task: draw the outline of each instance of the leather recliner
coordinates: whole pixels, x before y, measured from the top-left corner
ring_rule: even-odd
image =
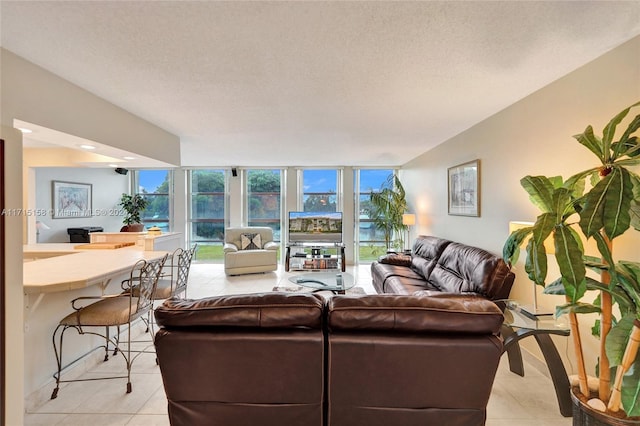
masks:
[[[456,296],[451,298],[390,295],[375,295],[363,297],[334,297],[328,301],[328,337],[327,424],[333,426],[386,426],[391,425],[414,426],[433,425],[464,426],[485,425],[486,409],[502,350],[502,341],[498,336],[503,320],[502,314],[494,303],[477,297]]]
[[[312,294],[264,293],[248,295],[220,296],[197,300],[168,299],[154,311],[160,327],[155,340],[156,352],[168,401],[169,418],[172,425],[279,425],[296,426],[333,425],[337,426],[442,424],[471,426],[484,424],[487,404],[502,349],[502,340],[498,337],[503,316],[496,304],[482,298],[461,296],[451,298],[387,295],[347,296],[337,295],[325,301],[321,296]]]
[[[279,247],[278,243],[273,241],[273,230],[268,227],[232,227],[225,229],[225,242],[223,247],[224,255],[224,267],[226,275],[234,275],[269,272],[277,270],[277,252]],[[257,234],[260,236],[260,246],[256,248],[246,249],[242,249],[242,234],[246,235]]]
[[[168,402],[168,412],[171,425],[197,426],[204,425],[254,426],[259,425],[322,425],[324,396],[324,351],[325,341],[323,329],[324,303],[321,296],[306,294],[267,293],[214,297],[199,300],[169,299],[155,310],[156,321],[161,328],[156,334],[155,347]]]

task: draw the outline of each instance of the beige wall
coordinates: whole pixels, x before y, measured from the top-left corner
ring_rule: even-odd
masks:
[[[527,97],[410,162],[404,166],[401,176],[407,191],[411,209],[416,212],[418,225],[411,235],[419,233],[438,236],[485,248],[499,254],[508,235],[508,223],[513,220],[534,221],[538,213],[518,181],[526,175],[562,175],[565,179],[576,172],[595,165],[591,154],[573,139],[572,135],[581,133],[590,123],[599,135],[607,122],[621,110],[640,100],[640,36],[623,45]],[[474,159],[481,161],[481,214],[479,218],[447,215],[447,168]],[[640,232],[632,232],[616,240],[615,253],[618,258],[640,261]],[[520,263],[516,268],[517,278],[511,297],[526,303],[532,299],[532,286]],[[552,307],[561,302],[558,297],[542,295],[541,303]],[[587,319],[582,321],[585,329],[593,322]],[[637,107],[633,115],[640,113]]]
[[[6,236],[5,249],[6,256],[5,263],[7,270],[0,272],[5,274],[6,323],[2,323],[6,333],[6,364],[4,370],[6,374],[4,378],[6,386],[6,425],[23,425],[24,399],[23,395],[24,391],[23,377],[24,365],[23,300],[22,277],[22,216],[5,215]],[[0,138],[5,139],[5,209],[22,209],[22,136],[20,132],[10,127],[0,126]]]

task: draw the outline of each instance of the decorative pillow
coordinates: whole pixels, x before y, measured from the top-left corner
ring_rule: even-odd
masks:
[[[379,258],[379,262],[385,264],[390,264],[399,266],[403,266],[410,267],[412,262],[412,258],[410,255],[398,254],[388,254]]]
[[[240,250],[253,250],[262,248],[261,235],[258,233],[248,233],[246,234],[241,234],[241,245]]]

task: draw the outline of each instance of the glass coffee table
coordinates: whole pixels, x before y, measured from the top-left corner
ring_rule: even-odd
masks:
[[[352,274],[338,271],[332,272],[316,272],[306,273],[289,277],[288,280],[293,283],[302,286],[314,289],[313,291],[330,291],[336,294],[345,294],[345,291],[354,287],[355,285],[355,280]]]

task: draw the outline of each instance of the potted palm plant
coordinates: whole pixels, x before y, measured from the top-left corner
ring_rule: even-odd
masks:
[[[620,136],[616,137],[618,125],[625,119],[631,109],[640,106],[640,101],[615,116],[604,128],[601,136],[596,136],[591,125],[574,138],[598,157],[599,163],[564,180],[560,177],[527,176],[520,180],[531,200],[541,211],[533,226],[514,231],[505,242],[503,254],[506,261],[516,262],[520,245],[528,239],[525,266],[529,278],[537,285],[545,286],[545,293],[566,295],[566,303],[555,310],[557,315],[568,313],[570,321],[578,368],[579,387],[572,390],[575,407],[574,424],[640,424],[640,357],[637,352],[640,341],[640,262],[614,261],[613,240],[628,231],[640,231],[640,177],[632,168],[640,163],[640,142],[636,134],[640,126],[640,115],[634,116]],[[598,361],[599,383],[597,395],[592,395],[588,387],[577,313],[600,312],[598,328],[601,345]],[[559,279],[547,284],[547,254],[543,243],[549,237],[553,238],[555,250],[554,254],[560,273]],[[586,256],[582,240],[595,239],[599,257]],[[589,289],[601,292],[594,303],[586,303],[581,299]],[[599,280],[589,277],[586,270],[596,270],[599,274]],[[618,304],[619,318],[613,318],[613,304]],[[599,406],[603,412],[594,411],[590,406]]]
[[[123,220],[124,225],[120,231],[123,232],[142,232],[144,229],[144,225],[141,220],[141,213],[147,207],[148,201],[140,194],[130,195],[123,192],[118,206],[121,206],[125,213]]]
[[[394,174],[389,176],[378,192],[372,192],[370,196],[370,205],[367,209],[367,214],[372,220],[376,228],[383,231],[385,241],[386,249],[389,250],[395,245],[400,247],[404,247],[404,242],[402,237],[407,228],[403,223],[402,219],[403,215],[407,210],[407,205],[404,188],[397,175]],[[395,241],[394,237],[399,237]]]

